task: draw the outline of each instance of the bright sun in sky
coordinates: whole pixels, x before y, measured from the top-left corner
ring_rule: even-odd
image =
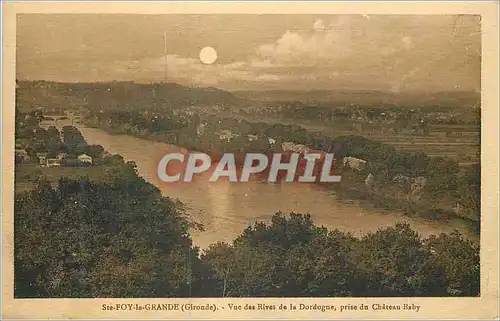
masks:
[[[200,52],[199,57],[202,63],[206,64],[210,64],[214,63],[217,59],[217,53],[215,49],[211,47],[204,47]]]

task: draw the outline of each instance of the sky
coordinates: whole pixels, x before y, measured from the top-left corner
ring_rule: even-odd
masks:
[[[167,81],[196,86],[208,86],[231,90],[333,90],[337,89],[403,91],[480,90],[481,32],[478,16],[426,15],[252,15],[216,14],[194,15],[188,14],[160,15],[86,14],[21,14],[17,20],[17,52],[16,71],[18,80],[42,80],[68,82],[131,81],[146,83],[163,82],[165,78],[164,34],[167,34]],[[199,57],[201,49],[207,46],[213,47],[217,53],[217,60],[211,64],[204,64]]]

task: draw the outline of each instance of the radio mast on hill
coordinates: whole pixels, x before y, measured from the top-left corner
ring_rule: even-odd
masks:
[[[165,30],[164,33],[164,60],[165,58],[164,65],[164,83],[167,83],[167,69],[168,71],[167,64],[167,34]]]

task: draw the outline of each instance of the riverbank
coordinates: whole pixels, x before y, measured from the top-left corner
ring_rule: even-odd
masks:
[[[437,220],[448,221],[451,219],[457,219],[462,220],[473,228],[479,234],[479,221],[476,215],[462,206],[462,210],[457,212],[454,208],[456,201],[452,198],[448,198],[444,197],[443,200],[433,199],[434,193],[426,194],[422,191],[414,191],[409,186],[403,187],[387,179],[384,173],[375,176],[376,181],[373,185],[368,186],[365,181],[370,172],[367,170],[359,172],[346,170],[341,173],[343,177],[341,183],[333,185],[323,186],[325,188],[336,194],[342,200],[359,202],[365,208],[372,210],[380,210],[392,212],[401,212],[408,216],[428,220]],[[166,138],[168,135],[157,133],[137,132],[129,130],[125,131],[120,128],[115,128],[112,126],[101,126],[94,124],[89,124],[89,127],[101,129],[112,135],[127,135],[156,142],[172,144],[174,142]],[[203,152],[210,153],[210,148],[203,148],[200,146],[183,146],[183,148],[192,148]]]
[[[194,243],[201,247],[220,241],[232,242],[238,231],[258,221],[268,221],[273,213],[280,212],[310,213],[316,225],[348,232],[354,235],[360,235],[393,225],[398,222],[408,222],[413,229],[426,236],[452,232],[458,230],[469,239],[479,242],[479,237],[473,233],[471,226],[464,221],[453,217],[448,221],[424,219],[405,215],[401,212],[371,209],[367,206],[359,206],[357,200],[350,203],[338,200],[333,190],[314,184],[290,184],[270,183],[253,180],[246,183],[228,183],[224,182],[208,183],[208,177],[203,177],[198,181],[187,184],[159,184],[156,174],[157,160],[151,155],[157,155],[159,150],[177,152],[180,148],[167,144],[126,135],[112,135],[100,129],[85,127],[79,128],[88,142],[100,144],[111,153],[123,155],[124,159],[135,162],[140,176],[159,188],[164,195],[179,200],[186,205],[186,209],[194,221],[199,222],[204,225],[204,231],[192,231]]]

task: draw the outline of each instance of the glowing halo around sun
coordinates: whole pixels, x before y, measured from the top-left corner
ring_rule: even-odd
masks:
[[[214,63],[217,59],[217,52],[214,48],[210,47],[203,47],[205,48],[201,49],[199,56],[201,62],[205,64],[210,64]]]

